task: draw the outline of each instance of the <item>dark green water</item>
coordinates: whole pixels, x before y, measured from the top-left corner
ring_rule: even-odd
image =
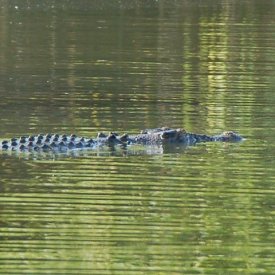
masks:
[[[0,138],[40,132],[63,132],[93,137],[98,131],[136,132],[141,129],[165,126],[185,128],[192,132],[216,134],[225,130],[236,130],[248,139],[238,144],[209,143],[187,148],[178,148],[163,153],[144,149],[126,154],[122,152],[95,152],[66,156],[33,156],[0,154],[0,274],[233,274],[274,274],[275,266],[275,191],[274,187],[275,179],[275,2],[258,0],[246,1],[73,1],[0,0]]]

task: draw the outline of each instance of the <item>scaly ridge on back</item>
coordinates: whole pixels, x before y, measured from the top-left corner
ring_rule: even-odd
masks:
[[[223,142],[234,142],[241,141],[242,137],[235,132],[231,131],[223,132],[222,134],[213,136],[200,134],[190,133],[183,129],[174,129],[166,127],[161,128],[147,129],[136,135],[130,135],[126,134],[120,135],[111,131],[108,135],[100,132],[95,138],[84,137],[80,137],[74,134],[69,135],[63,134],[42,134],[26,136],[22,136],[17,138],[12,138],[9,140],[3,140],[0,146],[0,150],[21,151],[46,151],[63,152],[69,150],[74,150],[81,149],[81,150],[97,148],[104,145],[113,147],[118,145],[123,146],[130,146],[135,144],[148,145],[176,144],[193,145],[197,143],[204,142],[220,141]]]

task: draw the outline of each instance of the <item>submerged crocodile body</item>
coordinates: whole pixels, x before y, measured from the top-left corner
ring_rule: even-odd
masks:
[[[9,140],[3,140],[0,146],[0,150],[5,151],[48,152],[65,152],[75,150],[82,150],[95,149],[104,146],[108,146],[112,148],[119,146],[126,148],[132,145],[150,145],[154,146],[156,145],[175,144],[179,145],[180,144],[187,146],[202,142],[211,142],[215,141],[228,142],[234,142],[241,141],[242,137],[233,131],[223,132],[222,134],[213,136],[198,134],[187,132],[183,129],[174,129],[163,127],[164,128],[159,128],[143,130],[140,134],[132,135],[125,134],[121,135],[114,133],[107,135],[100,133],[95,138],[79,137],[75,135],[43,134],[27,136],[23,136],[18,138],[12,138]]]

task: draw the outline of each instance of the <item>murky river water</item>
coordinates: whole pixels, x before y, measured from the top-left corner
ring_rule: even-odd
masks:
[[[33,133],[62,132],[94,137],[98,131],[137,132],[141,129],[165,126],[185,128],[192,132],[216,134],[226,130],[235,130],[247,138],[244,142],[236,144],[211,143],[161,152],[142,148],[128,153],[101,151],[65,156],[0,155],[0,274],[275,274],[275,222],[274,218],[275,200],[275,76],[275,2],[258,0],[248,1],[70,1],[0,0],[0,98],[1,139]]]

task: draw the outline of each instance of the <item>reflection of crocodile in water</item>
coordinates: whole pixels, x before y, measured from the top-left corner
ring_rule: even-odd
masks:
[[[96,138],[91,138],[79,137],[75,135],[43,134],[20,137],[2,141],[0,150],[5,151],[16,151],[39,152],[66,152],[70,150],[78,150],[95,149],[104,146],[114,147],[119,146],[125,147],[137,144],[144,145],[163,145],[167,144],[171,145],[175,144],[179,145],[180,144],[187,146],[202,142],[220,141],[223,142],[234,142],[241,141],[243,138],[236,133],[231,131],[225,132],[219,135],[210,136],[208,135],[196,134],[188,132],[182,129],[174,129],[163,127],[164,128],[159,128],[143,130],[140,134],[134,135],[123,134],[122,136],[115,133],[110,133],[108,136],[100,132]]]

